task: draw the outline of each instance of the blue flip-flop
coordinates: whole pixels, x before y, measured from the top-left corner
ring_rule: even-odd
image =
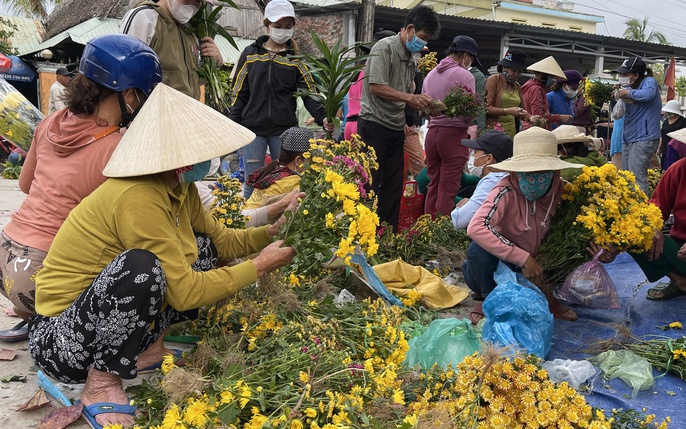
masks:
[[[82,414],[90,426],[94,429],[101,429],[104,427],[96,421],[95,417],[100,414],[111,413],[115,413],[128,414],[134,416],[137,408],[135,405],[123,404],[118,404],[106,402],[98,402],[83,408]]]
[[[142,375],[152,373],[161,367],[163,360],[160,361],[145,368],[137,371],[137,374]],[[183,351],[179,349],[171,349],[174,357],[175,362],[183,358]],[[182,366],[184,365],[179,365],[177,362],[177,366]]]

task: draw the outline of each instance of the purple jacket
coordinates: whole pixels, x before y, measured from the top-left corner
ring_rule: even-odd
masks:
[[[423,82],[422,93],[427,94],[435,100],[439,100],[443,101],[448,92],[456,86],[460,85],[473,93],[475,92],[475,80],[471,72],[456,62],[450,57],[446,57],[427,75]],[[430,118],[428,127],[437,126],[466,128],[470,126],[474,118],[455,117],[454,118],[444,115]]]

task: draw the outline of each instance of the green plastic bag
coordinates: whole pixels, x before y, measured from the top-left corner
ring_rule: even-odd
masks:
[[[459,320],[455,318],[435,319],[422,334],[409,340],[409,350],[406,356],[405,363],[411,367],[418,364],[424,369],[430,369],[435,363],[444,368],[450,365],[454,368],[467,356],[472,355],[475,351],[479,351],[481,346],[479,336],[472,328],[471,322],[467,319]]]
[[[632,397],[635,397],[639,390],[646,390],[652,387],[654,383],[654,378],[652,372],[652,366],[646,359],[639,356],[628,350],[610,350],[600,354],[589,360],[600,367],[606,379],[610,379],[619,378],[632,388]]]

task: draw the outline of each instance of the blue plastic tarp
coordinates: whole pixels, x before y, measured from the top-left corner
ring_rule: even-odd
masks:
[[[581,359],[593,356],[586,352],[599,341],[616,338],[621,327],[627,328],[637,337],[648,335],[658,335],[679,338],[686,334],[685,330],[673,330],[663,331],[657,328],[678,320],[686,325],[686,296],[677,297],[667,301],[653,301],[646,299],[646,291],[656,283],[648,283],[642,271],[628,254],[623,253],[612,263],[605,266],[615,283],[621,303],[621,308],[612,310],[581,307],[574,307],[580,318],[575,322],[555,320],[552,348],[546,359]],[[661,420],[668,416],[673,420],[670,428],[686,428],[686,382],[671,374],[658,378],[662,374],[654,368],[655,384],[652,389],[640,392],[635,398],[631,398],[632,389],[619,379],[604,381],[600,372],[589,382],[591,388],[587,398],[589,404],[609,410],[613,408],[631,408],[639,410],[646,408],[648,413],[654,414]]]

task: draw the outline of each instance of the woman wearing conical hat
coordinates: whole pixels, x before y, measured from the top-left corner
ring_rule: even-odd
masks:
[[[55,238],[36,281],[36,311],[29,337],[29,349],[37,365],[50,376],[65,383],[86,383],[81,396],[83,413],[95,428],[109,424],[132,425],[135,412],[122,389],[122,379],[134,379],[140,371],[158,367],[164,355],[170,353],[163,345],[164,333],[170,324],[197,317],[197,309],[233,295],[265,273],[288,263],[294,255],[294,250],[271,241],[278,231],[278,224],[244,230],[228,229],[205,210],[193,182],[204,177],[212,158],[236,150],[254,140],[253,133],[203,104],[161,83],[156,87],[114,152],[103,172],[109,179],[72,211]],[[217,267],[217,261],[245,256],[258,252],[255,258],[230,267]]]
[[[528,71],[534,73],[534,77],[530,79],[523,85],[521,89],[524,107],[533,117],[529,120],[523,122],[523,129],[527,129],[535,125],[550,129],[549,123],[556,122],[568,123],[572,120],[572,115],[566,115],[552,114],[549,110],[546,95],[546,87],[551,85],[552,79],[565,80],[565,76],[563,71],[553,57],[550,56],[529,66]],[[538,122],[533,122],[535,118]]]

